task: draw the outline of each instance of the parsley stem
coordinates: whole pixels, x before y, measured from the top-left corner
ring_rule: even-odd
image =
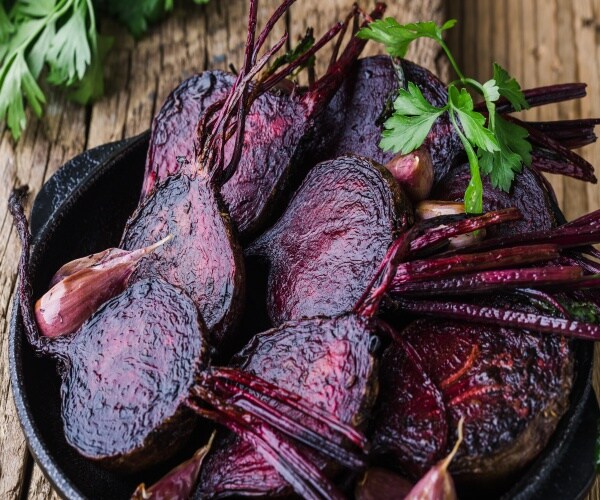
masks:
[[[483,188],[480,174],[479,163],[477,156],[471,144],[463,132],[456,118],[454,110],[450,106],[449,113],[450,119],[454,127],[457,134],[461,140],[469,161],[471,177],[469,184],[466,190],[464,200],[466,213],[482,213],[483,209]]]
[[[460,80],[464,82],[466,79],[461,71],[458,66],[448,47],[445,43],[442,38],[437,38],[436,40],[441,47],[444,51],[449,61]]]

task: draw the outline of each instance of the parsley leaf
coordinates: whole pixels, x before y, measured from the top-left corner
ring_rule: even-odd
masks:
[[[408,154],[416,149],[422,144],[436,119],[444,112],[447,108],[438,108],[430,104],[425,98],[418,87],[413,83],[409,81],[407,90],[401,88],[394,104],[395,113],[385,122],[380,147],[385,151],[392,151],[396,153]]]
[[[431,38],[437,41],[442,41],[442,32],[453,27],[456,23],[456,20],[449,20],[440,27],[431,21],[400,25],[393,17],[374,21],[367,26],[358,31],[357,36],[360,38],[373,40],[382,43],[390,55],[396,57],[405,57],[410,43],[419,38]]]
[[[499,146],[492,132],[485,127],[485,117],[480,113],[473,110],[473,101],[470,95],[464,88],[459,91],[453,84],[449,88],[449,102],[451,107],[456,113],[464,131],[466,137],[473,145],[489,152],[499,151]]]
[[[489,176],[493,187],[499,188],[507,192],[509,192],[515,173],[521,172],[523,164],[527,165],[531,165],[531,145],[527,139],[528,134],[526,130],[519,126],[504,119],[499,115],[495,116],[495,136],[500,147],[500,151],[496,153],[492,153],[482,150],[479,151],[480,164],[483,173]]]
[[[440,26],[431,21],[401,25],[392,18],[373,22],[358,32],[360,38],[375,40],[383,44],[392,57],[404,57],[410,44],[421,37],[435,40],[445,52],[458,77],[457,81],[448,86],[448,100],[446,106],[438,109],[427,102],[417,86],[409,82],[408,90],[400,89],[394,105],[394,112],[384,125],[380,147],[387,151],[406,154],[421,146],[435,121],[441,114],[447,111],[453,126],[462,143],[468,158],[471,172],[471,179],[465,194],[465,210],[471,213],[481,212],[483,204],[483,189],[481,173],[489,176],[493,186],[508,191],[516,173],[521,171],[522,166],[531,164],[531,144],[527,141],[528,133],[521,127],[505,120],[496,112],[496,103],[501,95],[509,100],[516,110],[527,109],[528,105],[518,83],[498,63],[493,66],[493,78],[482,84],[463,75],[442,37],[444,31],[454,26],[457,21],[451,20]],[[473,100],[466,88],[474,90],[483,96],[488,114],[488,119],[482,114],[474,110]]]
[[[508,99],[516,111],[520,111],[523,109],[528,109],[529,106],[522,91],[520,86],[516,80],[508,74],[508,72],[495,62],[493,68],[493,77],[498,87],[499,94]]]

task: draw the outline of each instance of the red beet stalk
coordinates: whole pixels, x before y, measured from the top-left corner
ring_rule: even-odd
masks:
[[[600,340],[600,325],[560,318],[541,314],[518,311],[507,308],[499,308],[482,306],[466,303],[460,303],[444,301],[409,300],[404,298],[399,298],[395,300],[398,307],[409,312],[443,318],[464,320],[478,323],[536,331],[544,333],[558,334],[570,337],[595,341]]]
[[[595,126],[600,125],[600,118],[594,119],[563,120],[543,122],[524,122],[530,127],[537,130],[570,149],[578,148],[595,142],[597,137],[594,132]]]
[[[582,277],[583,271],[578,266],[562,267],[556,266],[552,267],[495,270],[419,282],[407,282],[394,287],[393,293],[402,295],[407,294],[414,296],[447,295],[501,291],[506,289],[535,286],[542,287],[559,285],[564,286],[573,286],[577,283],[577,288],[582,288],[586,286],[593,286],[594,281],[589,279],[582,281],[573,281]],[[600,282],[596,279],[596,287]]]

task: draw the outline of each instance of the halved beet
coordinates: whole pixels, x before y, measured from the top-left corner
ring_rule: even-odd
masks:
[[[330,103],[323,117],[323,128],[333,135],[329,140],[325,155],[320,159],[331,159],[344,154],[352,153],[370,158],[384,165],[394,157],[394,153],[382,151],[379,147],[384,122],[393,110],[393,102],[401,85],[400,76],[389,57],[385,56],[374,56],[358,60],[351,73]],[[441,179],[463,151],[460,140],[454,131],[447,115],[443,114],[435,123],[424,143],[425,148],[430,154],[434,168],[435,181]],[[429,102],[436,106],[445,106],[447,102],[446,86],[428,70],[407,60],[401,60],[401,67],[405,81],[415,83]]]
[[[386,465],[396,467],[412,478],[418,478],[425,474],[428,468],[442,458],[448,446],[448,424],[445,405],[440,391],[424,370],[423,362],[406,340],[401,344],[394,342],[387,348],[382,357],[379,380],[380,388],[380,395],[372,426],[372,455],[385,461]]]
[[[219,196],[205,175],[199,174],[193,179],[183,173],[166,178],[141,204],[129,220],[122,238],[121,247],[127,249],[142,248],[147,241],[157,241],[169,235],[173,236],[172,240],[161,247],[151,256],[141,261],[130,281],[157,276],[182,289],[193,300],[210,332],[213,345],[218,348],[233,333],[241,310],[245,284],[244,263],[241,249],[235,236],[231,221]]]
[[[56,345],[63,367],[59,372],[62,379],[61,393],[64,428],[67,441],[86,457],[102,461],[103,465],[128,471],[135,471],[168,458],[180,448],[195,427],[193,413],[184,406],[199,370],[205,363],[207,351],[205,330],[193,301],[175,287],[161,280],[143,280],[134,284],[105,304],[73,336],[61,339],[60,347]]]
[[[363,293],[399,230],[407,227],[413,221],[411,204],[387,170],[367,159],[354,156],[347,156],[322,163],[313,168],[295,194],[280,220],[247,249],[246,254],[265,256],[269,263],[268,292],[268,312],[273,324],[278,325],[285,321],[321,315],[332,317],[350,311]]]
[[[453,443],[460,418],[464,418],[464,440],[450,467],[454,476],[462,480],[475,481],[498,480],[516,472],[528,463],[543,449],[569,404],[569,395],[573,380],[573,354],[568,341],[558,336],[529,333],[521,330],[480,325],[463,322],[421,319],[414,322],[403,331],[403,336],[419,355],[425,372],[440,390],[446,407],[450,432],[448,443]]]
[[[483,210],[487,211],[513,207],[517,208],[523,216],[522,220],[504,224],[488,230],[488,236],[493,237],[512,236],[516,234],[527,234],[532,232],[549,230],[558,224],[553,199],[553,195],[539,173],[533,169],[525,167],[522,172],[516,175],[509,193],[492,187],[489,177],[485,176],[482,178],[483,186]],[[435,184],[430,199],[453,201],[462,201],[467,186],[470,180],[470,169],[468,164],[463,164],[450,170],[442,180]]]
[[[155,187],[169,176],[182,170],[182,166],[188,163],[192,163],[196,155],[195,146],[198,120],[210,106],[222,99],[234,84],[236,78],[233,74],[216,70],[209,70],[193,76],[184,81],[170,93],[160,110],[153,120],[151,136],[146,161],[144,179],[142,190],[142,199],[149,195]]]
[[[371,348],[377,344],[377,330],[373,323],[356,315],[346,315],[333,319],[312,319],[296,322],[290,322],[256,336],[233,360],[233,364],[242,370],[258,376],[300,396],[317,409],[327,411],[343,422],[355,428],[360,428],[368,417],[377,394],[376,360]],[[290,493],[289,486],[269,464],[244,440],[232,435],[225,435],[218,438],[203,467],[196,498],[233,495],[270,495]],[[323,458],[311,453],[311,458],[321,469],[332,463]]]
[[[305,175],[311,164],[306,162],[323,144],[328,131],[320,127],[317,119],[344,80],[347,73],[365,45],[365,41],[353,37],[339,59],[332,64],[324,76],[302,93],[295,89],[290,93],[279,90],[257,92],[245,118],[243,147],[235,172],[221,188],[222,195],[234,223],[243,239],[255,235],[276,215],[278,205],[284,200],[291,186]],[[225,90],[231,79],[219,73],[212,84],[210,74],[183,83],[168,99],[154,122],[142,196],[146,196],[152,187],[176,171],[188,171],[194,168],[194,146],[198,124],[203,118],[209,103]],[[328,32],[312,49],[317,49],[334,36],[342,27],[338,25]],[[224,148],[226,163],[234,156],[234,141],[229,139]],[[375,19],[381,17],[386,6],[379,2],[370,16]],[[269,86],[275,76],[258,83],[257,87]],[[186,102],[197,98],[197,86],[201,97],[201,103]],[[174,140],[169,140],[169,136],[175,134]],[[177,132],[170,132],[176,126]]]

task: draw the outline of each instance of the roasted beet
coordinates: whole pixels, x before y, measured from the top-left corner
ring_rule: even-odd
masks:
[[[289,93],[278,91],[259,92],[246,116],[243,147],[235,173],[220,190],[237,229],[244,238],[255,234],[269,222],[294,181],[305,174],[308,166],[306,160],[314,154],[314,150],[322,147],[326,129],[321,129],[317,119],[343,81],[345,76],[365,45],[365,41],[353,37],[339,59],[332,64],[324,76],[303,93],[295,91]],[[176,171],[188,171],[193,164],[194,141],[198,122],[204,119],[207,106],[227,84],[227,78],[219,74],[213,86],[209,73],[207,77],[199,76],[185,82],[168,99],[154,122],[152,137],[159,144],[150,146],[142,196],[146,196],[152,187]],[[225,156],[228,160],[234,156],[234,141],[230,140],[225,146]],[[341,26],[330,31],[314,48],[316,50],[340,30]],[[277,73],[256,86],[271,88],[278,77]],[[378,3],[370,17],[375,18],[381,17],[385,7]],[[196,99],[198,86],[201,96],[200,104],[186,101]]]
[[[235,75],[214,69],[193,76],[184,81],[170,93],[165,102],[153,121],[150,142],[147,155],[142,193],[142,198],[149,195],[159,182],[164,181],[167,177],[180,171],[185,164],[193,163],[195,156],[195,139],[199,117],[203,115],[207,108],[214,104],[225,96],[235,82]]]
[[[552,195],[541,178],[541,174],[529,168],[524,168],[522,172],[515,176],[510,192],[506,192],[492,187],[489,177],[485,176],[482,180],[484,188],[483,193],[483,210],[488,211],[511,207],[517,207],[523,216],[522,220],[490,229],[488,236],[493,237],[511,236],[515,234],[526,234],[536,231],[549,230],[557,225],[552,199]],[[442,180],[435,185],[431,195],[432,199],[452,201],[462,201],[465,191],[470,179],[470,171],[468,163],[452,168]]]
[[[343,154],[352,153],[370,158],[384,165],[393,158],[394,153],[382,151],[379,146],[383,124],[392,110],[392,105],[401,84],[401,77],[388,56],[375,56],[361,59],[356,63],[351,73],[332,101],[323,117],[324,126],[334,134],[326,151],[326,160]],[[424,144],[430,155],[434,168],[435,181],[444,176],[455,160],[461,155],[463,150],[459,138],[453,130],[447,115],[443,115],[435,123]],[[415,83],[429,102],[436,106],[445,106],[447,102],[446,86],[430,72],[421,66],[403,59],[401,65],[404,80]]]
[[[63,361],[61,394],[65,435],[68,442],[84,455],[121,470],[138,470],[169,457],[178,449],[194,429],[193,414],[185,405],[197,373],[206,360],[206,332],[193,302],[172,285],[159,280],[146,280],[137,282],[120,295],[108,302],[66,342],[61,343],[59,355]],[[143,422],[139,420],[139,415],[144,415]]]
[[[380,387],[380,397],[372,426],[373,431],[371,438],[373,446],[372,454],[379,457],[383,456],[387,466],[395,466],[411,477],[420,478],[430,466],[442,458],[448,443],[448,424],[445,406],[440,389],[435,385],[424,370],[423,362],[407,341],[399,343],[394,341],[382,355],[379,381]]]
[[[331,317],[349,311],[362,295],[398,231],[412,223],[412,210],[408,201],[390,174],[382,167],[366,159],[353,156],[347,156],[319,164],[313,168],[293,197],[281,219],[248,248],[247,254],[265,256],[269,263],[268,311],[273,324],[277,325],[288,320],[324,315]]]
[[[182,288],[195,303],[210,332],[214,346],[218,347],[232,333],[242,305],[244,286],[244,265],[240,247],[235,237],[231,222],[217,193],[202,175],[191,178],[183,173],[167,178],[140,206],[128,221],[122,240],[122,247],[128,249],[142,248],[146,241],[154,241],[172,234],[172,240],[141,261],[131,280],[159,276],[176,286]]]
[[[461,417],[464,417],[464,441],[451,465],[452,473],[463,480],[482,480],[504,478],[527,464],[544,447],[568,405],[568,399],[573,377],[573,354],[565,338],[530,333],[506,328],[483,326],[462,322],[421,319],[414,322],[402,332],[403,337],[420,357],[424,371],[441,391],[447,414],[450,432],[448,443],[455,442],[454,432]],[[396,384],[382,385],[382,398],[389,399],[396,387],[404,378],[403,372],[397,372]],[[403,398],[419,397],[424,389],[416,385],[406,387],[413,393]],[[413,432],[417,424],[413,421],[406,420],[403,434]],[[431,440],[425,435],[422,444],[426,446]],[[415,466],[421,466],[422,462],[416,461]],[[414,457],[424,456],[422,451]],[[400,347],[392,346],[397,352]]]
[[[240,368],[301,396],[316,407],[335,415],[340,421],[359,428],[368,416],[377,393],[376,365],[372,346],[377,345],[377,330],[372,323],[356,315],[348,315],[332,319],[312,319],[284,324],[278,328],[258,335],[234,358],[234,364]],[[218,439],[203,468],[197,494],[198,498],[232,495],[269,495],[290,493],[289,486],[265,460],[248,443],[233,435],[226,435]],[[328,463],[313,454],[313,458],[322,468]]]

